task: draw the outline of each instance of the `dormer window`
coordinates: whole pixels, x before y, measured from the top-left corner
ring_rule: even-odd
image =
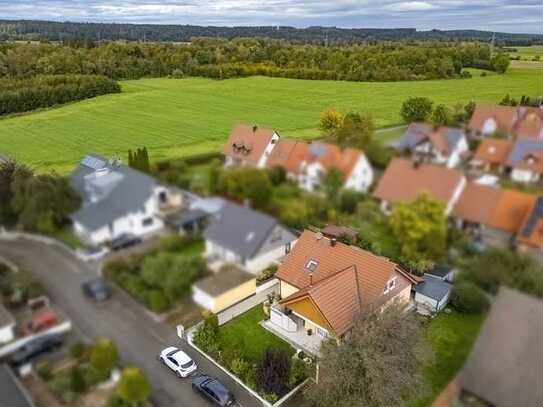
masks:
[[[384,294],[386,294],[395,289],[396,287],[396,282],[397,278],[395,277],[391,279],[390,279],[385,286],[384,290]]]
[[[251,242],[255,237],[255,233],[253,232],[251,232],[247,234],[246,239],[247,242]]]
[[[315,272],[318,266],[318,262],[315,260],[309,260],[305,267],[311,272]]]

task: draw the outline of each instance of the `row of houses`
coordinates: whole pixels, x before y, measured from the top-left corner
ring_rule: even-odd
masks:
[[[400,157],[392,160],[374,190],[373,196],[380,200],[383,211],[387,214],[398,202],[411,202],[424,191],[445,205],[445,214],[451,218],[458,227],[468,231],[490,246],[507,246],[514,245],[521,249],[539,255],[543,245],[543,198],[530,194],[514,190],[503,189],[494,185],[487,185],[468,180],[463,173],[459,170],[431,164],[415,162]]]

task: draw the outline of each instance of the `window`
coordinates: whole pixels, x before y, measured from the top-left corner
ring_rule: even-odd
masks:
[[[395,289],[396,287],[396,277],[390,279],[385,286],[384,292],[385,294]]]
[[[151,217],[143,219],[142,224],[142,225],[146,227],[150,226],[154,223],[154,219]]]
[[[312,272],[313,272],[317,269],[318,265],[318,262],[314,260],[309,260],[307,264],[306,263],[306,268]]]

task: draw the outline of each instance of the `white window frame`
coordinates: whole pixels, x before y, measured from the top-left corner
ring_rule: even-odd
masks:
[[[396,288],[396,283],[397,277],[394,277],[388,281],[385,288],[384,293],[386,294],[392,291]]]

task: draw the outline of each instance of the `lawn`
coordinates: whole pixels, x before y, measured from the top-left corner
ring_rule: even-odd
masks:
[[[52,109],[0,120],[0,154],[10,155],[42,171],[53,169],[65,174],[87,153],[92,152],[125,159],[128,149],[147,145],[152,160],[191,155],[219,150],[234,125],[243,122],[276,128],[284,135],[292,137],[313,138],[318,136],[317,125],[320,111],[332,106],[343,111],[354,110],[371,112],[374,116],[378,127],[394,126],[401,123],[399,112],[402,102],[409,96],[427,96],[439,103],[454,104],[471,100],[482,102],[498,102],[507,93],[517,96],[543,94],[543,77],[538,70],[514,69],[504,75],[489,75],[485,77],[476,74],[470,79],[405,82],[372,82],[311,81],[275,78],[253,77],[220,81],[200,78],[180,79],[149,79],[122,82],[123,93],[104,96]]]
[[[428,339],[432,346],[435,353],[434,359],[430,365],[424,368],[424,374],[430,391],[429,395],[414,402],[410,403],[410,407],[421,407],[428,406],[455,376],[460,370],[470,352],[484,320],[484,315],[468,315],[455,312],[449,314],[443,313],[429,323],[427,333]]]
[[[508,54],[512,57],[516,57],[520,56],[522,60],[533,60],[534,57],[539,56],[543,61],[543,46],[515,46],[511,48],[516,49],[516,52],[511,52]]]
[[[240,357],[252,364],[259,362],[264,351],[268,348],[278,348],[283,349],[290,354],[294,354],[294,350],[290,345],[260,326],[258,323],[266,318],[260,304],[249,311],[239,316],[221,327],[220,332],[219,348],[223,354],[235,355],[235,357]]]

